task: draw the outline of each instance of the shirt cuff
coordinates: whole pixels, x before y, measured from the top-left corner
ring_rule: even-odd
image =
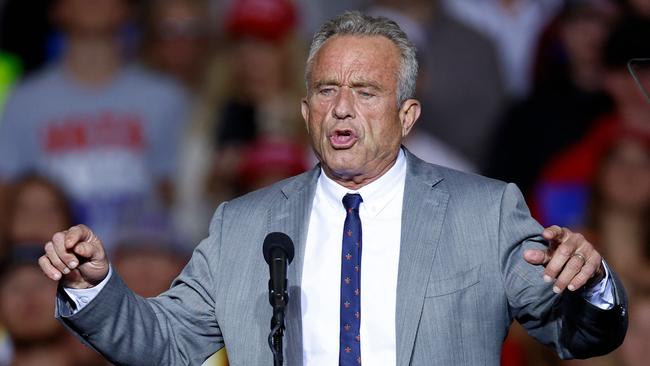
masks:
[[[95,298],[108,282],[112,275],[112,268],[113,267],[109,266],[109,271],[106,277],[97,285],[93,287],[85,289],[81,289],[69,288],[63,287],[63,289],[68,296],[75,304],[75,308],[72,312],[73,315],[80,311],[89,303]]]
[[[608,310],[614,307],[614,301],[612,281],[609,269],[604,260],[601,261],[605,270],[605,276],[600,282],[586,289],[583,295],[585,300],[597,307],[603,310]]]

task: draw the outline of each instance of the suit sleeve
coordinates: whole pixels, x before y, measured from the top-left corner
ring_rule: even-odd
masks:
[[[120,365],[191,365],[200,364],[225,344],[215,313],[215,292],[217,277],[212,269],[219,256],[221,226],[224,204],[217,209],[210,226],[210,235],[197,246],[188,264],[174,281],[170,289],[158,297],[146,299],[134,294],[124,283],[116,272],[98,295],[80,311],[73,315],[73,305],[61,289],[57,296],[57,317],[85,343],[101,353],[112,363]]]
[[[627,328],[627,301],[624,289],[616,274],[612,271],[614,298],[615,303],[612,309],[602,310],[586,301],[581,291],[571,292],[567,290],[559,295],[552,292],[552,284],[547,284],[542,281],[543,267],[529,264],[523,258],[524,251],[528,249],[545,249],[548,243],[540,236],[543,229],[531,216],[520,191],[512,183],[504,188],[501,201],[499,227],[499,256],[502,275],[509,306],[509,315],[520,323],[531,335],[542,343],[552,346],[560,357],[564,359],[596,357],[610,352],[622,344]]]

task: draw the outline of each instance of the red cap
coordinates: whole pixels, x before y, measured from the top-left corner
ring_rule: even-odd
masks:
[[[226,18],[226,29],[230,35],[234,38],[249,36],[274,41],[280,39],[293,30],[297,22],[296,8],[290,0],[234,0]]]
[[[238,170],[239,181],[243,184],[249,184],[269,174],[278,174],[287,177],[295,175],[304,172],[307,168],[308,164],[304,147],[291,141],[285,140],[260,139],[251,144],[243,151]]]

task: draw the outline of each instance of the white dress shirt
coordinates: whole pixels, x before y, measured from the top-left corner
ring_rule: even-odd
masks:
[[[352,191],[331,180],[322,171],[318,180],[310,218],[302,273],[301,296],[303,340],[303,364],[308,365],[337,365],[339,359],[341,250],[344,223],[347,214],[341,199],[348,193],[359,193],[363,200],[359,211],[362,229],[361,282],[361,321],[360,325],[361,347],[361,358],[364,365],[391,365],[396,363],[396,335],[395,322],[397,277],[400,247],[401,215],[406,173],[406,159],[401,149],[396,163],[380,178],[356,191]]]

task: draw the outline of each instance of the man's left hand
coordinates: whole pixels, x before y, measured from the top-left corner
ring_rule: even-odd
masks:
[[[532,249],[524,251],[524,259],[531,264],[544,266],[544,282],[555,282],[553,291],[560,294],[566,287],[571,291],[576,291],[586,284],[595,284],[602,280],[605,272],[602,263],[602,257],[595,249],[592,244],[587,241],[582,234],[572,232],[568,229],[554,225],[545,229],[542,234],[545,239],[549,241],[549,248],[545,250]]]

